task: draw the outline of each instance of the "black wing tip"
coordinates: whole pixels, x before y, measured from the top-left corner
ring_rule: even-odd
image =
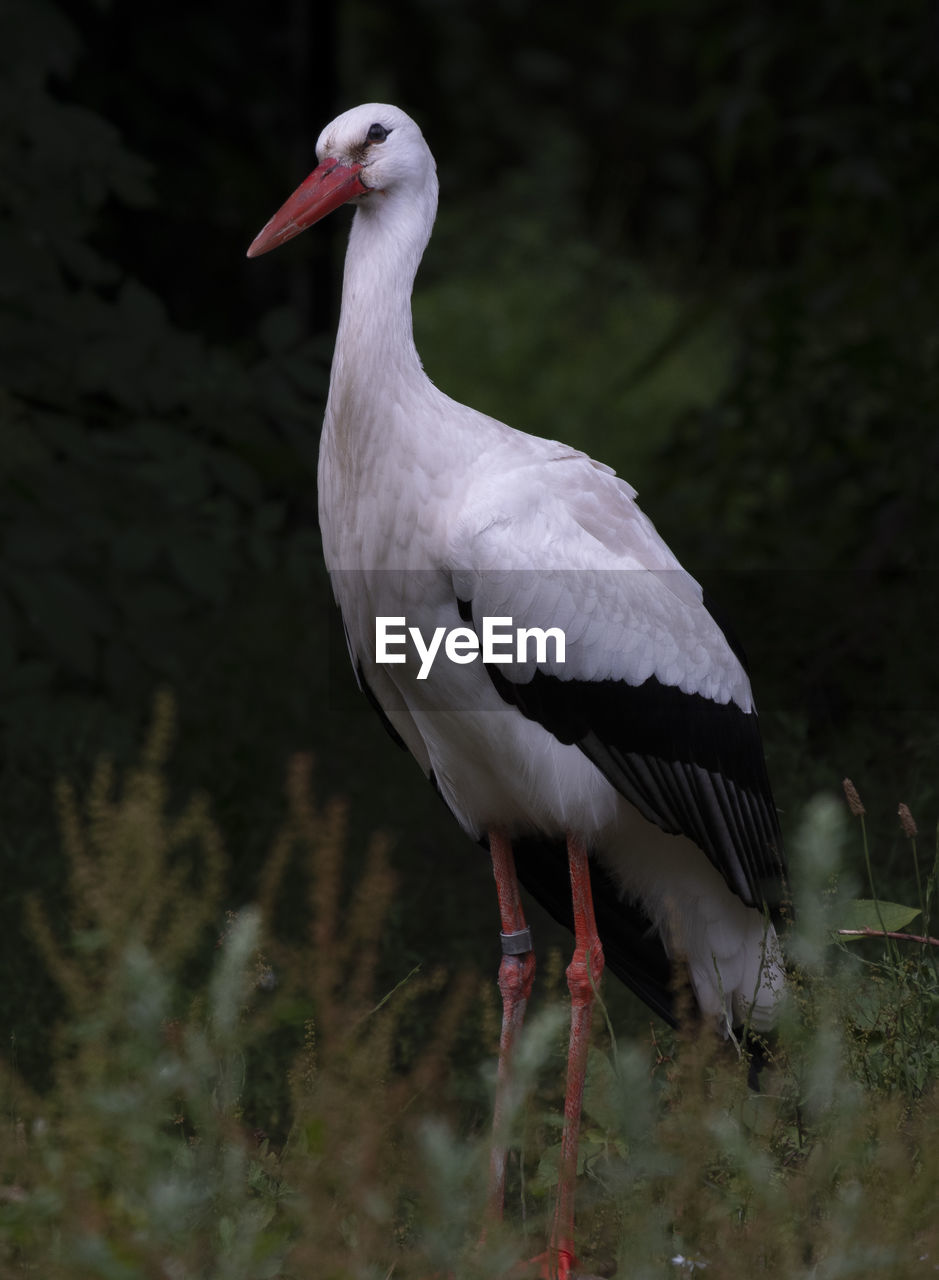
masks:
[[[625,898],[613,879],[595,859],[590,859],[592,890],[597,926],[607,968],[669,1025],[678,1026],[679,1016],[675,987],[676,974],[659,934],[641,907]],[[512,841],[518,877],[525,889],[554,919],[572,932],[574,924],[567,850],[563,841],[531,836]]]

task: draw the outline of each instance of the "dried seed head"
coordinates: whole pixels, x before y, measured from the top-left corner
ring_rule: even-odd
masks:
[[[862,803],[856,788],[850,779],[846,778],[843,781],[843,787],[847,802],[852,815],[857,816],[865,815],[866,811]]]
[[[898,809],[900,824],[904,834],[910,839],[914,839],[918,833],[917,826],[908,806],[904,803],[900,802]]]

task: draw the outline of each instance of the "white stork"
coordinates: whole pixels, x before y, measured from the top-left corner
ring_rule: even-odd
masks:
[[[320,450],[319,507],[324,553],[359,681],[397,737],[405,743],[466,831],[490,847],[501,911],[503,1023],[490,1189],[493,1210],[502,1212],[506,1139],[500,1119],[511,1049],[532,986],[534,959],[516,877],[576,934],[569,975],[572,1021],[559,1191],[545,1273],[567,1277],[574,1267],[573,1193],[581,1100],[592,1002],[604,962],[658,1012],[671,1018],[674,965],[684,968],[701,1013],[726,1033],[743,1023],[759,1031],[770,1027],[784,979],[778,943],[765,909],[779,903],[784,865],[748,677],[740,654],[704,604],[702,589],[680,564],[634,501],[636,492],[610,469],[569,446],[522,433],[447,397],[425,375],[412,337],[412,285],[435,220],[438,189],[434,159],[416,123],[394,105],[365,104],[340,115],[318,137],[316,168],[253,241],[249,257],[275,248],[347,201],[355,207],[345,264],[341,312]],[[474,654],[488,627],[540,629],[511,663],[505,643]]]

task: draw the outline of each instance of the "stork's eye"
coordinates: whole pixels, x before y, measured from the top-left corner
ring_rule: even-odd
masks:
[[[369,128],[366,137],[366,141],[370,143],[380,143],[385,141],[390,131],[380,123],[373,123]]]

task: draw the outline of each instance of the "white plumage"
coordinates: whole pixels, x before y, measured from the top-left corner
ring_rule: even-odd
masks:
[[[687,574],[634,501],[636,492],[607,467],[568,446],[522,433],[447,397],[425,376],[414,344],[409,306],[413,280],[433,225],[438,194],[434,160],[415,122],[394,106],[370,103],[347,112],[322,131],[316,154],[330,183],[327,201],[297,194],[254,241],[253,254],[274,247],[347,198],[356,206],[347,252],[341,315],[320,452],[319,501],[324,551],[356,669],[392,725],[474,839],[491,830],[559,839],[579,831],[622,898],[639,905],[671,956],[684,956],[701,1010],[726,1026],[749,1019],[756,1028],[769,1026],[783,979],[778,949],[762,908],[778,898],[782,865],[747,673]],[[425,635],[495,616],[511,617],[514,627],[561,627],[568,638],[564,664],[530,661],[497,669],[436,659],[429,680],[417,681],[418,652],[408,643],[406,665],[375,663],[375,616],[403,616]],[[715,748],[696,775],[698,742],[683,743],[681,728],[672,731],[674,760],[644,746],[648,725],[630,743],[631,689],[677,691],[696,701],[696,735],[712,713]],[[590,724],[573,736],[525,702],[537,665],[566,699],[602,681],[606,718],[615,720],[616,695],[624,695],[618,737],[612,744]],[[723,766],[744,751],[744,783]],[[641,717],[655,719],[655,698],[643,698]],[[538,895],[530,867],[522,875]]]

